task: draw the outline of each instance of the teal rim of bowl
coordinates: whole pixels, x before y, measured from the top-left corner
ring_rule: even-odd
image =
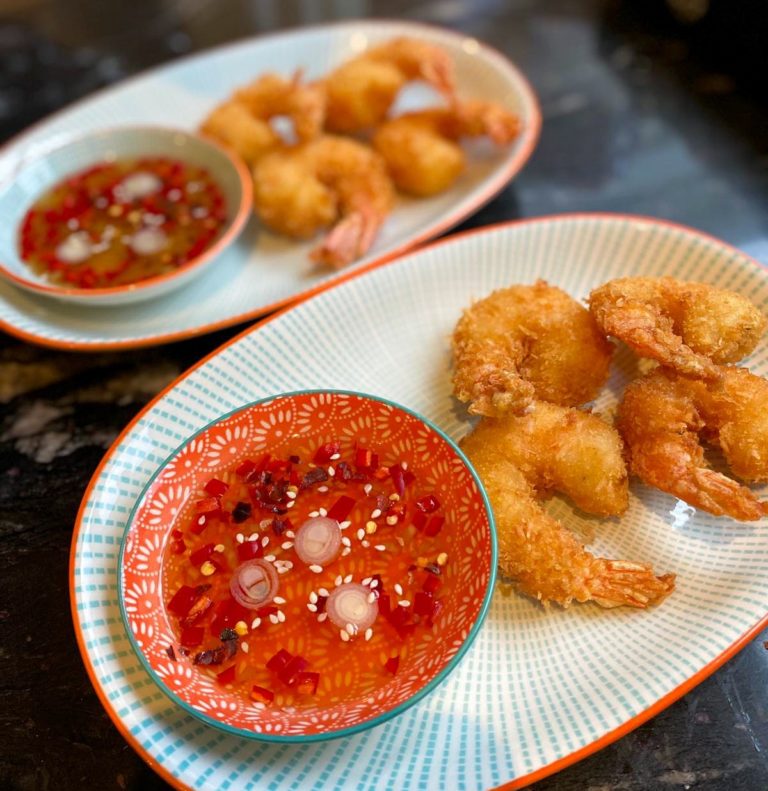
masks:
[[[163,693],[193,717],[229,734],[258,741],[278,743],[309,743],[329,740],[353,735],[382,724],[404,712],[439,686],[455,668],[471,646],[487,616],[497,577],[498,550],[495,520],[488,496],[476,471],[454,440],[432,422],[417,412],[389,399],[353,390],[311,388],[281,393],[252,401],[233,409],[207,424],[191,435],[170,454],[162,462],[144,487],[131,510],[122,536],[118,559],[118,597],[121,616],[129,640],[142,665]],[[461,460],[472,476],[482,498],[488,520],[491,544],[491,567],[486,591],[477,617],[458,651],[434,678],[405,701],[373,718],[339,730],[324,733],[287,735],[250,732],[210,717],[179,698],[158,676],[145,657],[132,632],[125,607],[124,596],[123,563],[126,540],[138,510],[146,494],[170,461],[186,446],[197,437],[217,424],[246,409],[283,398],[320,394],[352,396],[385,404],[408,414],[420,421],[441,437]]]

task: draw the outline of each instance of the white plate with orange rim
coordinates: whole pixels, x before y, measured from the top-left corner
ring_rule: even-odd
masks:
[[[451,189],[430,199],[400,199],[367,255],[339,273],[315,267],[307,258],[313,242],[296,242],[265,231],[253,218],[236,242],[224,251],[204,275],[175,293],[127,307],[93,308],[85,310],[28,294],[6,282],[0,282],[0,328],[34,343],[65,349],[98,350],[147,346],[195,336],[249,320],[304,297],[330,282],[338,282],[372,262],[390,258],[446,230],[466,218],[500,191],[524,165],[537,143],[541,120],[537,99],[524,76],[506,57],[476,40],[448,30],[400,21],[365,21],[320,26],[255,38],[182,59],[128,80],[60,112],[12,140],[0,152],[0,183],[11,178],[24,162],[55,145],[56,141],[107,127],[156,124],[194,130],[214,105],[231,93],[234,88],[268,70],[288,75],[302,68],[308,80],[318,78],[340,62],[378,42],[397,36],[417,37],[443,46],[455,60],[458,94],[493,99],[520,115],[524,130],[510,147],[498,149],[483,141],[470,144],[467,171]],[[436,103],[436,95],[421,84],[406,87],[399,105],[404,108]]]
[[[500,785],[518,789],[605,746],[657,713],[713,672],[768,624],[768,520],[747,524],[708,516],[658,491],[633,483],[630,510],[620,521],[588,521],[557,497],[547,507],[569,525],[594,529],[593,552],[650,563],[657,571],[677,573],[677,590],[657,608],[644,611],[583,605],[546,611],[525,597],[497,590],[486,623],[465,659],[445,684],[408,712],[370,732],[309,747],[259,745],[205,728],[165,700],[132,652],[120,618],[117,591],[117,555],[127,516],[148,479],[179,442],[220,414],[271,393],[307,387],[358,389],[404,403],[457,439],[469,430],[467,412],[451,398],[449,335],[464,306],[498,286],[544,278],[580,299],[605,279],[630,274],[670,274],[736,289],[768,313],[768,271],[739,251],[696,231],[648,219],[614,215],[568,215],[507,224],[443,240],[336,286],[247,330],[195,366],[153,401],[120,436],[99,467],[85,495],[74,533],[71,561],[72,608],[80,649],[98,695],[121,733],[158,773],[179,788],[487,788]],[[635,366],[629,351],[618,352],[610,381],[596,403],[610,410]],[[768,375],[768,340],[746,362],[759,375]]]

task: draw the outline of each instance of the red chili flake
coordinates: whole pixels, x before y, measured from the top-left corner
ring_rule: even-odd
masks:
[[[356,450],[354,464],[360,469],[370,472],[374,470],[378,467],[378,462],[379,458],[377,454],[366,448],[358,447]]]
[[[433,613],[434,598],[431,593],[423,591],[419,591],[415,593],[413,607],[414,613],[420,616],[429,617]]]
[[[404,471],[400,464],[394,464],[389,469],[389,473],[396,491],[400,497],[404,496],[405,490],[405,484],[403,475]]]
[[[342,480],[344,483],[354,479],[359,480],[364,479],[362,475],[355,474],[350,465],[346,461],[341,461],[336,466],[336,478]]]
[[[174,649],[172,645],[168,645],[165,650],[167,655],[171,660],[175,662],[177,661]]]
[[[202,533],[208,525],[210,518],[210,514],[200,514],[194,521],[190,528],[190,532],[198,535]]]
[[[445,517],[437,515],[432,517],[427,525],[424,529],[424,535],[430,537],[436,536],[441,530],[445,521]]]
[[[331,457],[339,453],[340,451],[340,444],[337,440],[327,443],[320,446],[315,453],[313,460],[315,463],[322,464],[331,461]]]
[[[300,463],[300,457],[297,455],[293,455],[289,456],[289,461],[293,464],[295,465]]]
[[[187,648],[193,648],[198,646],[203,642],[204,636],[204,631],[203,627],[197,626],[190,626],[182,630],[180,637],[180,644]]]
[[[186,616],[181,621],[182,626],[191,626],[203,616],[210,608],[213,604],[213,600],[204,595],[199,598],[191,608]]]
[[[257,702],[268,704],[273,702],[275,695],[271,690],[254,684],[249,694],[251,699]]]
[[[171,613],[180,617],[185,617],[195,602],[199,597],[198,589],[190,586],[182,585],[177,591],[168,603],[167,608]]]
[[[281,649],[270,658],[266,664],[267,669],[274,672],[278,672],[285,668],[292,659],[293,657],[289,652],[284,649]]]
[[[306,671],[302,671],[297,676],[294,685],[297,692],[301,694],[309,694],[314,695],[316,693],[319,682],[320,674],[316,672]]]
[[[279,679],[288,686],[293,686],[297,681],[299,674],[306,670],[309,665],[308,661],[297,654],[280,670],[277,673]]]
[[[209,497],[197,501],[196,506],[198,513],[210,513],[220,509],[220,499],[217,497]]]
[[[386,618],[388,618],[390,611],[391,607],[390,602],[390,595],[383,593],[381,593],[378,598],[378,603],[379,613]]]
[[[233,683],[235,679],[235,665],[231,665],[230,667],[221,672],[216,675],[217,679],[220,684],[225,685]]]
[[[238,477],[245,478],[252,472],[256,469],[256,463],[250,459],[246,459],[236,468],[235,472]]]
[[[218,647],[220,648],[200,652],[193,657],[193,664],[197,665],[212,666],[221,664],[225,657],[225,651],[223,647]]]
[[[418,510],[413,514],[411,522],[418,531],[423,531],[429,519],[429,516],[421,510]]]
[[[239,564],[255,558],[261,558],[265,552],[260,540],[257,539],[252,541],[248,540],[243,541],[243,543],[237,545],[237,553]]]
[[[386,513],[392,501],[389,500],[385,495],[381,494],[377,494],[375,500],[376,498],[376,506],[382,513]]]
[[[356,503],[354,499],[346,495],[342,495],[327,512],[328,518],[341,522],[345,521],[354,507]]]
[[[399,666],[400,658],[399,656],[389,657],[385,663],[384,667],[388,671],[393,675],[397,673]]]
[[[437,510],[440,506],[440,502],[434,494],[429,494],[418,499],[415,503],[416,507],[425,513],[430,514]]]
[[[186,549],[186,545],[183,539],[176,539],[171,544],[171,549],[173,553],[179,555],[184,553]]]
[[[207,493],[214,497],[219,497],[225,493],[229,488],[228,484],[216,478],[213,478],[205,484],[204,489]]]
[[[179,530],[174,528],[171,532],[171,537],[175,539],[180,539],[183,537],[183,533]]]
[[[305,474],[300,483],[300,489],[304,490],[317,483],[327,481],[329,477],[325,468],[317,467]]]
[[[426,593],[434,593],[438,590],[441,585],[441,581],[439,577],[433,574],[428,574],[425,579],[422,585],[422,590]]]
[[[236,505],[232,512],[232,521],[239,524],[245,521],[251,514],[251,505],[240,500]]]
[[[214,551],[215,544],[209,543],[199,548],[190,555],[190,562],[195,566],[201,566],[206,561],[210,559]]]
[[[405,470],[403,474],[403,478],[406,488],[415,481],[416,477],[410,470]]]

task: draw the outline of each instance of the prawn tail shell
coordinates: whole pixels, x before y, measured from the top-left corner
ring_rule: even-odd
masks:
[[[651,568],[643,564],[627,561],[601,559],[597,573],[589,580],[588,585],[591,600],[603,607],[610,608],[621,606],[629,606],[642,609],[659,604],[675,589],[675,574],[656,576]]]

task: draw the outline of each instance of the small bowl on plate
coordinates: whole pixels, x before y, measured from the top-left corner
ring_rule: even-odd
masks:
[[[322,390],[281,394],[237,409],[200,430],[166,460],[144,489],[129,519],[119,558],[119,602],[127,632],[143,665],[162,690],[191,715],[233,734],[266,741],[307,742],[349,735],[379,724],[409,708],[446,678],[470,646],[485,618],[495,583],[497,551],[491,508],[476,474],[458,447],[438,428],[409,409],[376,397],[352,392]],[[323,560],[305,554],[327,550],[311,543],[320,523],[340,536],[335,550]],[[243,573],[268,566],[257,603]]]
[[[4,221],[0,227],[0,275],[20,288],[39,295],[77,304],[105,306],[121,305],[161,295],[180,287],[204,271],[228,245],[235,240],[251,214],[252,200],[252,181],[247,168],[239,159],[217,143],[191,133],[170,128],[133,126],[104,130],[60,142],[45,151],[32,151],[0,186],[0,213]],[[206,170],[221,192],[225,202],[226,217],[215,241],[175,270],[130,283],[105,287],[83,288],[58,284],[35,272],[22,258],[20,252],[20,232],[26,214],[39,197],[64,180],[96,165],[118,159],[136,159],[146,157],[172,158]]]

